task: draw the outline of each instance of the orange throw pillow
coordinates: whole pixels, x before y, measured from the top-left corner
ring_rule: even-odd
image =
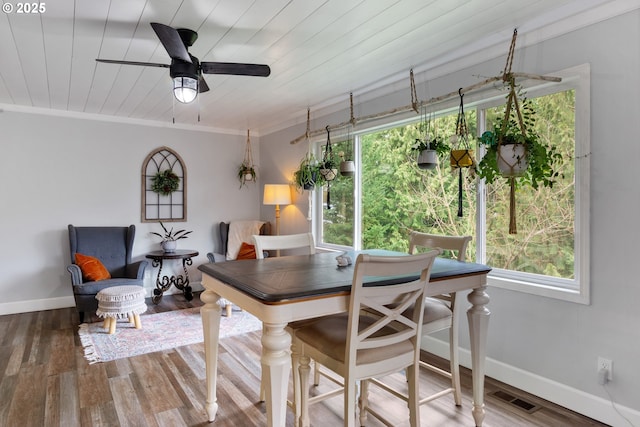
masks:
[[[75,255],[76,264],[81,268],[83,279],[87,281],[98,281],[112,278],[109,272],[101,262],[97,258],[77,253]]]
[[[236,260],[252,259],[256,259],[256,257],[255,246],[247,243],[243,242],[239,250]]]

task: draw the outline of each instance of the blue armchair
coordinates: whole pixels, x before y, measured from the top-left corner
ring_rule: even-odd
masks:
[[[135,226],[131,225],[127,227],[76,227],[72,225],[68,225],[71,261],[67,268],[71,276],[73,291],[80,322],[84,322],[84,312],[95,312],[97,308],[97,301],[95,297],[100,290],[113,286],[132,285],[143,286],[144,273],[149,261],[144,260],[132,263],[132,251],[135,234]],[[111,275],[110,279],[95,281],[84,281],[80,267],[76,263],[76,253],[98,258]]]

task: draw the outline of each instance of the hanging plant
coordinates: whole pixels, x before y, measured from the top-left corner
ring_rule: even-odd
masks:
[[[169,195],[178,189],[179,187],[180,178],[174,173],[172,169],[167,169],[162,171],[157,172],[152,179],[152,183],[151,190],[156,193],[166,196]]]
[[[338,163],[333,153],[332,146],[330,138],[330,130],[329,126],[326,127],[327,137],[327,141],[326,143],[322,161],[320,165],[320,172],[326,182],[333,181],[337,177],[338,173]]]
[[[464,105],[462,89],[459,89],[458,93],[460,98],[460,102],[456,124],[456,133],[450,137],[451,150],[450,153],[450,163],[451,167],[458,170],[458,210],[457,217],[463,217],[462,194],[463,183],[462,172],[462,168],[473,168],[475,164],[474,155],[471,145],[472,138],[469,134],[468,128],[464,111]]]
[[[255,168],[253,164],[252,153],[250,138],[250,132],[248,128],[247,133],[247,137],[245,149],[245,156],[243,161],[241,165],[239,166],[237,175],[240,182],[240,188],[250,182],[254,182],[255,184],[257,178]]]
[[[415,139],[415,143],[412,145],[411,150],[418,153],[417,160],[418,167],[421,169],[432,169],[437,166],[439,157],[444,155],[450,152],[450,147],[441,136],[437,135],[433,126],[431,117],[427,118],[426,111],[423,116],[423,120],[420,124],[420,129],[423,134],[422,138]]]
[[[503,114],[495,119],[493,126],[493,130],[484,132],[478,141],[485,147],[485,154],[477,166],[477,174],[480,178],[484,178],[486,183],[490,184],[503,177],[508,179],[510,186],[510,221],[509,230],[510,234],[517,234],[517,229],[515,214],[515,192],[517,185],[528,185],[537,190],[541,185],[545,187],[552,187],[559,174],[556,169],[561,158],[555,147],[547,145],[535,131],[536,113],[530,100],[526,99],[521,89],[515,83],[513,76],[507,76],[509,93]]]
[[[484,178],[487,184],[493,183],[497,179],[503,177],[508,179],[510,186],[510,211],[509,234],[517,234],[515,207],[515,193],[517,184],[528,184],[534,189],[538,189],[540,185],[551,188],[560,173],[556,170],[562,157],[556,148],[545,143],[535,131],[536,113],[530,100],[526,98],[522,89],[515,82],[515,78],[510,69],[514,51],[517,31],[514,32],[503,77],[508,89],[507,100],[503,114],[497,117],[493,125],[493,130],[484,132],[479,141],[486,151],[477,168],[477,173],[480,178]]]
[[[307,111],[306,138],[308,147],[307,152],[301,161],[298,168],[293,175],[293,180],[296,187],[301,190],[312,190],[317,186],[322,186],[324,182],[322,175],[320,173],[320,165],[313,153],[309,137],[310,133],[310,110],[308,107]],[[309,195],[309,213],[308,218],[311,218],[311,195]]]
[[[249,182],[256,182],[257,176],[254,167],[248,165],[244,163],[239,166],[238,172],[238,178],[240,181],[240,188],[245,185]]]
[[[320,173],[320,165],[314,155],[309,151],[300,162],[298,169],[294,173],[294,182],[297,188],[303,190],[312,190],[317,186],[322,186],[324,182],[322,175]]]

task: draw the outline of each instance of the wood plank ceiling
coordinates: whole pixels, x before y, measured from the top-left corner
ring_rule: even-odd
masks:
[[[196,124],[199,110],[202,125],[235,132],[250,128],[256,133],[265,132],[292,121],[304,121],[307,108],[348,102],[349,91],[358,94],[392,82],[408,79],[409,69],[425,70],[464,55],[471,44],[479,48],[501,43],[507,49],[513,28],[533,30],[595,7],[605,7],[609,0],[217,0],[54,0],[44,3],[45,13],[17,13],[18,2],[3,1],[4,13],[0,15],[0,107],[23,106],[157,121]],[[170,64],[170,59],[150,26],[150,21],[196,30],[200,36],[189,52],[202,61],[265,63],[271,67],[272,72],[269,78],[220,75],[205,75],[210,91],[199,96],[197,101],[187,106],[174,102],[168,69],[162,68],[96,63],[95,58],[162,63]]]

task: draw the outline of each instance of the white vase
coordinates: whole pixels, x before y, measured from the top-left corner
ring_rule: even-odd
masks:
[[[177,241],[173,240],[166,240],[161,243],[162,248],[165,253],[171,253],[175,252],[177,245]]]
[[[513,177],[522,175],[525,173],[528,166],[528,161],[526,147],[524,144],[503,144],[498,147],[497,160],[498,169],[504,177]]]
[[[418,156],[417,162],[420,169],[434,169],[438,162],[438,158],[436,150],[422,150]]]

